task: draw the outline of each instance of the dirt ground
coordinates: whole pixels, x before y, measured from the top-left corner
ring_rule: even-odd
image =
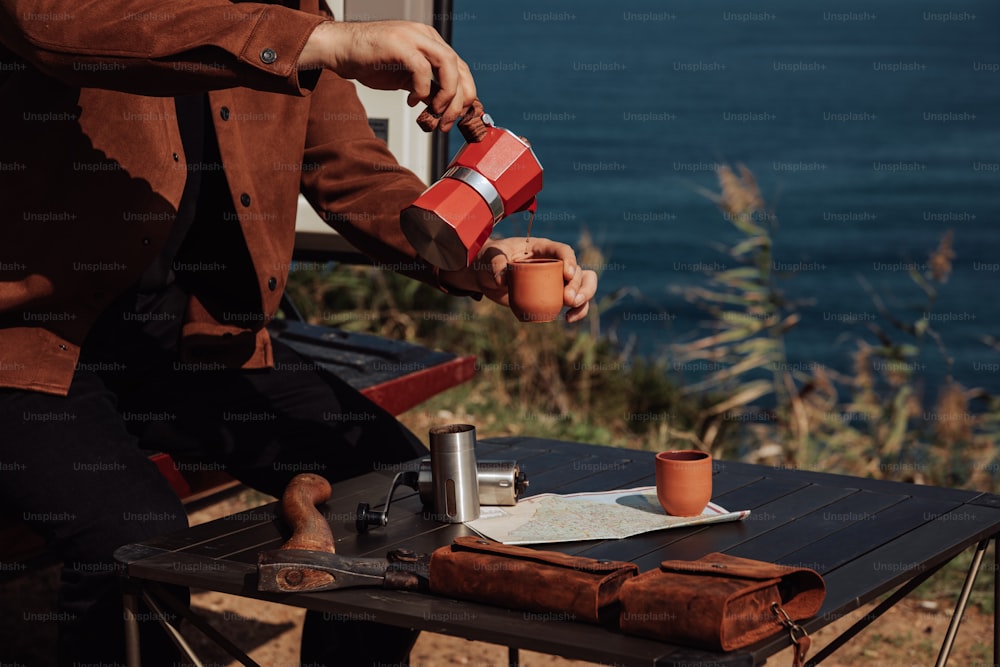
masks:
[[[934,663],[952,612],[951,601],[904,601],[822,664],[831,667],[920,667]],[[264,667],[293,667],[298,665],[298,645],[304,612],[294,608],[210,592],[193,591],[192,605]],[[46,568],[0,583],[0,665],[7,667],[55,667],[51,651],[54,640],[54,623],[25,623],[23,609],[54,611],[51,600],[58,577],[57,568]],[[425,667],[464,665],[479,667],[497,667],[509,665],[506,647],[424,632],[411,655],[411,665]],[[992,618],[971,607],[964,618],[949,665],[981,667],[992,664]],[[195,628],[183,627],[185,635],[206,667],[239,667],[237,663],[203,637]],[[593,664],[523,650],[518,658],[524,667],[583,667]],[[192,513],[192,523],[200,523],[247,507],[238,497]],[[867,606],[817,633],[813,639],[813,653],[871,608]],[[791,665],[791,654],[787,651],[771,658],[768,664]]]

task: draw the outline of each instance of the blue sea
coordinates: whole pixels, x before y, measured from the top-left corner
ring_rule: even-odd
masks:
[[[706,268],[735,265],[717,246],[738,238],[732,226],[701,190],[717,190],[716,165],[741,163],[751,168],[774,215],[775,267],[788,298],[801,301],[801,323],[788,334],[788,362],[805,370],[818,363],[848,373],[858,340],[878,342],[871,325],[882,326],[892,339],[921,346],[910,368],[927,380],[923,395],[929,402],[949,370],[964,385],[1000,393],[1000,350],[987,344],[989,335],[1000,338],[1000,6],[994,1],[937,0],[724,2],[655,0],[491,3],[454,0],[453,43],[474,72],[480,97],[496,123],[528,138],[546,171],[533,234],[575,243],[586,230],[606,255],[598,297],[610,301],[601,314],[602,329],[642,354],[670,360],[669,345],[694,338],[707,317],[675,290],[683,285],[704,284]],[[928,257],[948,230],[954,232],[954,267],[946,283],[937,286],[927,323],[941,339],[914,339],[895,330],[873,301],[874,292],[892,318],[911,323],[921,318],[929,299],[909,274],[926,272]],[[527,231],[520,214],[500,223],[498,230],[510,235]]]

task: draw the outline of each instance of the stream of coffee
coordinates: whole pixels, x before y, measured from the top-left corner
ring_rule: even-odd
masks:
[[[526,236],[525,252],[525,256],[529,255],[530,242],[532,226],[535,215],[535,211],[531,209],[529,220]]]

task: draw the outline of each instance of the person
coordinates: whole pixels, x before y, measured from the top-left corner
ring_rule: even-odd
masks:
[[[455,295],[481,295],[506,304],[505,259],[525,247],[526,239],[492,239],[470,268],[438,272],[415,253],[399,229],[399,211],[426,187],[373,136],[350,79],[376,89],[405,89],[410,105],[427,104],[446,132],[477,95],[470,68],[431,27],[402,21],[340,23],[320,10],[316,0],[267,4],[207,0],[86,3],[6,0],[0,4],[0,211],[0,503],[40,531],[64,562],[60,596],[59,665],[120,664],[123,658],[122,612],[113,552],[118,545],[142,541],[186,527],[184,508],[145,454],[149,449],[218,465],[251,487],[278,496],[294,473],[309,469],[335,481],[423,454],[423,444],[396,420],[333,376],[309,367],[292,350],[270,339],[265,326],[278,310],[291,259],[298,192],[349,241],[379,262]],[[365,664],[403,662],[416,635],[368,623],[326,622],[310,614],[302,637],[302,664]],[[584,318],[596,289],[596,276],[578,265],[571,247],[544,239],[531,239],[530,252],[564,259],[569,321]],[[176,664],[157,630],[144,640],[144,664]]]

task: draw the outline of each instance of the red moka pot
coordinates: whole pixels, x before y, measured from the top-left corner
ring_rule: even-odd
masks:
[[[440,180],[432,185],[401,213],[402,230],[413,247],[425,260],[444,270],[456,270],[469,266],[489,237],[495,224],[515,212],[526,210],[534,211],[536,194],[542,189],[543,169],[527,141],[505,129],[487,125],[483,138],[475,143],[467,143],[457,154]]]

